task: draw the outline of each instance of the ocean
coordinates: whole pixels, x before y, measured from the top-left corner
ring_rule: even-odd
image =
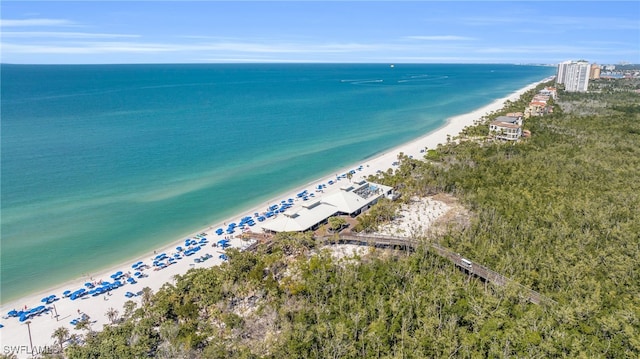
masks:
[[[0,301],[5,302],[139,256],[260,204],[290,190],[381,153],[442,126],[448,117],[469,112],[556,72],[552,67],[508,65],[389,64],[177,64],[149,65],[1,65],[1,70],[1,184]]]

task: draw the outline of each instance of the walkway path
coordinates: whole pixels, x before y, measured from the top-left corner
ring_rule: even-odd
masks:
[[[518,287],[531,303],[538,304],[542,303],[553,304],[558,303],[531,289],[524,286],[517,282],[483,266],[477,263],[473,263],[459,254],[454,252],[435,243],[430,243],[430,248],[438,255],[452,262],[467,273],[475,276],[499,286],[512,285]],[[398,247],[413,250],[420,242],[414,239],[382,235],[353,235],[339,234],[339,243],[345,243],[363,245],[387,247]]]

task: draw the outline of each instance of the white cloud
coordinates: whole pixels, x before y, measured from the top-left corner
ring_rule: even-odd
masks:
[[[64,19],[50,19],[43,18],[39,19],[0,19],[0,26],[5,27],[24,27],[47,26],[77,26],[74,22]]]
[[[451,56],[397,56],[392,58],[397,62],[456,62],[462,62],[469,61],[469,57]]]
[[[58,43],[40,43],[22,44],[7,42],[2,44],[3,51],[8,54],[12,53],[49,54],[77,54],[124,53],[174,52],[191,51],[201,51],[266,54],[281,53],[342,53],[376,51],[386,49],[388,45],[349,43],[312,44],[292,43],[278,43],[270,44],[250,42],[222,42],[183,44],[166,43],[99,41],[71,41]]]
[[[412,40],[416,40],[439,41],[462,41],[475,40],[474,38],[470,37],[451,35],[441,35],[425,36],[421,36],[417,35],[419,36],[408,36],[405,38]]]
[[[5,54],[93,54],[116,53],[140,53],[163,52],[178,51],[178,49],[164,44],[141,44],[122,42],[82,42],[70,43],[62,45],[56,44],[16,44],[3,42],[1,45]]]
[[[301,62],[312,63],[322,63],[327,61],[314,60],[300,59],[280,58],[258,57],[245,58],[239,57],[234,58],[226,57],[214,57],[210,58],[197,58],[193,61],[202,62],[229,63],[297,63]]]
[[[581,17],[559,16],[551,16],[545,19],[544,19],[546,23],[559,26],[568,27],[572,29],[589,29],[618,30],[640,30],[640,23],[637,19],[633,20],[621,18],[601,17]]]
[[[94,33],[70,32],[39,32],[35,31],[21,32],[6,32],[6,31],[2,33],[3,38],[69,38],[73,39],[90,38],[135,38],[140,37],[140,35],[122,34]]]
[[[630,19],[607,17],[586,17],[554,16],[492,16],[488,17],[484,16],[466,17],[455,20],[467,25],[476,26],[504,26],[508,24],[518,25],[512,30],[519,31],[530,30],[522,27],[526,24],[537,26],[541,29],[548,29],[552,27],[559,27],[564,30],[598,29],[607,30],[639,30],[640,26],[639,21]]]
[[[550,45],[539,45],[535,46],[520,46],[498,47],[479,48],[476,53],[507,54],[529,54],[537,56],[547,54],[586,54],[597,55],[618,54],[622,55],[631,54],[629,55],[637,54],[636,50],[627,48],[613,47],[609,48],[605,47],[599,47],[588,46],[582,47],[578,46]]]

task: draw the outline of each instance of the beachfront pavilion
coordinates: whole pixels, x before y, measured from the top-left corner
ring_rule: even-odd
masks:
[[[316,229],[321,225],[327,222],[330,217],[337,215],[345,215],[356,216],[372,206],[382,197],[393,198],[393,188],[388,186],[372,183],[363,180],[361,181],[347,184],[338,190],[326,194],[311,201],[305,202],[280,215],[276,218],[262,225],[264,231],[273,233],[282,232],[302,232]]]

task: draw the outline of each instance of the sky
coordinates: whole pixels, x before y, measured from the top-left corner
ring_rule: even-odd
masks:
[[[21,64],[186,63],[298,62],[313,63],[533,63],[556,64],[561,61],[582,59],[599,64],[640,63],[640,1],[476,1],[472,2],[454,1],[233,1],[47,1],[3,0],[0,4],[1,62]]]

